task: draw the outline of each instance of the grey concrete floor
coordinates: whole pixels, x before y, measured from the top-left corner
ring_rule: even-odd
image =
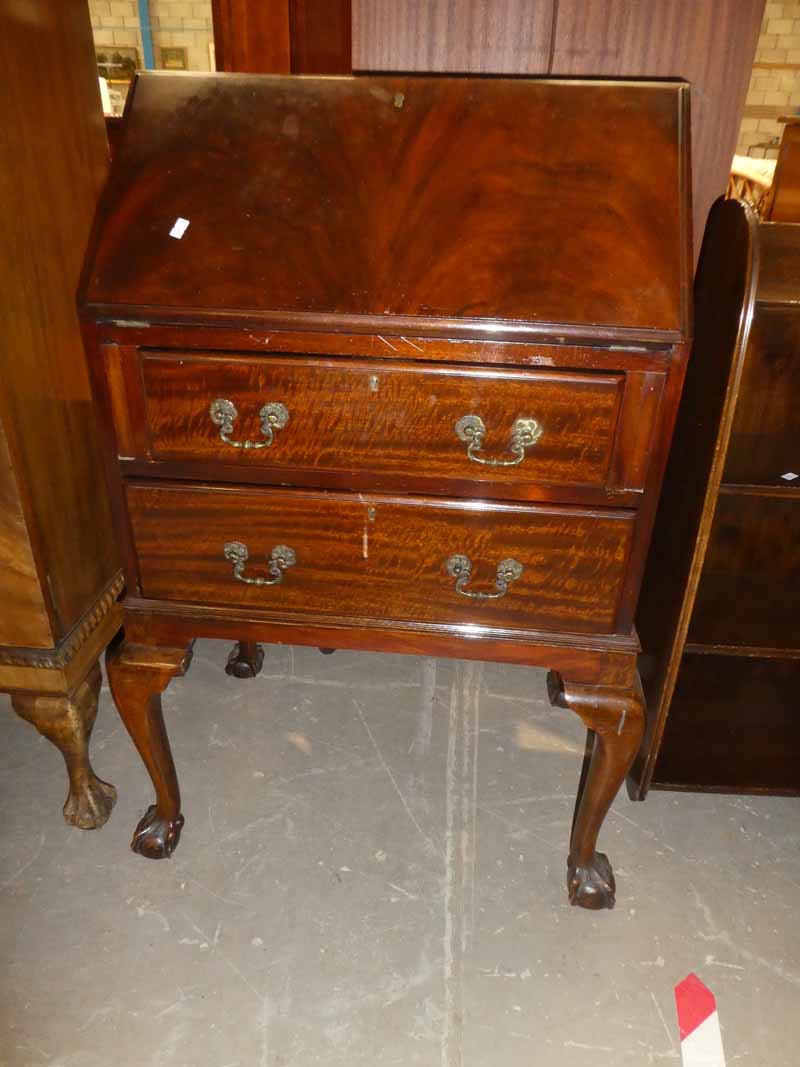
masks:
[[[150,784],[104,689],[92,752],[97,772],[118,787],[120,799],[109,823],[99,832],[80,832],[63,825],[64,774],[58,753],[0,702],[0,960],[0,1064],[63,1067],[306,1067],[313,1064],[454,1067],[681,1063],[672,988],[692,970],[716,992],[728,1063],[796,1067],[800,1034],[800,943],[796,914],[800,886],[799,801],[653,793],[644,805],[617,798],[600,842],[614,863],[618,885],[617,910],[596,914],[568,907],[564,887],[566,842],[583,747],[579,720],[546,704],[543,671],[345,652],[326,658],[314,649],[269,649],[262,676],[238,682],[222,673],[228,645],[201,641],[190,672],[167,689],[165,709],[182,785],[187,827],[171,861],[149,862],[128,851],[131,830],[150,798]]]

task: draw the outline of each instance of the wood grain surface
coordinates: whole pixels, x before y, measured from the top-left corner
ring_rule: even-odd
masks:
[[[695,644],[800,649],[800,616],[797,609],[800,598],[800,503],[797,491],[788,495],[766,496],[744,492],[724,492],[719,495],[687,640]]]
[[[127,496],[144,597],[247,607],[284,617],[310,612],[341,618],[421,621],[590,633],[613,632],[633,526],[631,513],[481,504],[468,501],[441,501],[285,491],[131,485]],[[498,562],[511,556],[522,564],[525,570],[500,599],[477,600],[458,594],[444,563],[453,554],[467,555],[473,562],[472,590],[493,592]],[[285,572],[281,584],[267,587],[244,584],[236,579],[223,551],[226,542],[245,542],[250,553],[245,575],[269,577],[265,560],[277,544],[294,549],[298,562]]]
[[[794,469],[800,428],[792,401],[792,387],[798,380],[796,298],[800,249],[795,225],[761,224],[747,204],[721,200],[712,211],[696,282],[696,339],[637,618],[643,649],[642,670],[648,701],[648,730],[635,773],[637,795],[643,796],[651,778],[654,787],[716,791],[796,793],[800,788],[795,758],[800,740],[796,710],[796,686],[800,639],[796,608],[800,592],[800,494],[794,481],[779,476]]]
[[[393,0],[353,0],[353,60],[355,69],[372,71],[415,70],[619,77],[679,77],[693,84],[692,114],[694,225],[698,248],[710,205],[725,190],[766,0],[534,0],[417,0],[399,5]],[[613,157],[616,142],[611,138],[606,148]]]
[[[796,697],[800,688],[800,660],[783,660],[721,655],[687,653],[683,656],[652,786],[659,789],[789,795],[800,795],[800,719]]]
[[[797,224],[800,220],[800,127],[795,123],[789,122],[782,128],[781,143],[773,180],[768,196],[767,217],[771,222]]]
[[[784,475],[800,474],[800,358],[800,320],[795,307],[758,303],[755,316],[735,414],[723,478],[725,482],[794,488],[800,501],[799,479],[784,479]]]
[[[551,73],[562,75],[601,75],[611,77],[680,77],[692,84],[691,107],[694,221],[698,248],[712,202],[725,191],[751,73],[765,0],[671,0],[643,3],[639,0],[559,0]]]
[[[211,0],[216,63],[218,71],[259,72],[289,72],[291,68],[291,30],[289,0],[268,0],[254,3],[250,0]]]
[[[554,18],[555,0],[455,0],[408,0],[400,5],[392,0],[353,0],[353,69],[382,71],[473,72],[543,74],[548,73]]]
[[[96,203],[107,169],[107,148],[88,10],[83,0],[65,0],[56,4],[40,2],[7,7],[0,36],[0,63],[5,72],[0,100],[0,200],[4,216],[0,232],[0,345],[3,355],[0,411],[55,640],[64,636],[103,591],[118,567],[104,487],[88,376],[75,305],[75,293]],[[57,85],[59,91],[48,90],[43,104],[44,87]]]
[[[632,791],[642,799],[649,787],[686,638],[710,532],[734,411],[736,390],[745,361],[759,279],[758,222],[753,211],[740,201],[718,201],[712,212],[702,248],[695,285],[696,333],[645,570],[635,623],[643,646],[642,678],[647,707],[645,739],[633,773]]]
[[[677,84],[617,85],[494,79],[379,78],[331,79],[148,73],[137,77],[125,131],[99,215],[99,231],[84,299],[91,306],[117,306],[119,317],[164,319],[167,309],[258,310],[275,326],[293,315],[308,326],[313,320],[380,333],[425,333],[408,321],[471,322],[481,337],[523,323],[554,323],[666,333],[674,342],[688,327],[684,88]],[[178,216],[190,221],[182,240],[168,235]]]
[[[144,354],[142,361],[146,422],[152,458],[162,460],[181,459],[321,471],[360,471],[437,479],[475,479],[475,493],[490,492],[495,483],[536,482],[604,486],[608,476],[624,379],[622,375],[561,373],[544,371],[491,373],[476,369],[414,365],[400,362],[233,356],[218,357],[180,352]],[[542,428],[541,438],[526,451],[524,460],[513,468],[482,465],[467,458],[467,446],[454,431],[458,420],[470,413],[483,419],[487,438],[478,456],[507,461],[515,459],[510,449],[514,422],[519,418],[535,419]],[[289,410],[288,425],[275,431],[271,446],[260,449],[235,448],[223,441],[208,412],[216,397],[232,401],[238,413],[231,439],[264,442],[258,413],[265,403],[280,402]]]
[[[291,48],[291,71],[296,74],[348,74],[352,72],[351,21],[351,0],[289,0]]]
[[[0,421],[0,566],[3,578],[3,605],[0,614],[0,645],[45,648],[54,646],[55,641],[42,591],[21,502],[19,487],[10,459],[6,437]]]

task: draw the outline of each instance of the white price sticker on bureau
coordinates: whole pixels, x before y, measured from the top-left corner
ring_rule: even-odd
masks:
[[[186,219],[182,217],[178,217],[169,232],[170,236],[176,239],[181,239],[184,235],[190,224],[190,220]]]

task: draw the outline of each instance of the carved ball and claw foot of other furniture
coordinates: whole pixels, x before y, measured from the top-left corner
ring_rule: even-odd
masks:
[[[69,777],[69,792],[63,810],[66,823],[82,829],[95,829],[104,825],[110,815],[117,798],[114,786],[99,779],[92,768],[88,752],[90,736],[96,719],[101,681],[100,665],[95,661],[86,677],[70,695],[28,694],[17,693],[12,696],[12,704],[17,715],[34,725],[38,731],[59,749],[64,759]]]
[[[182,648],[161,648],[125,643],[109,650],[106,661],[111,690],[121,717],[150,775],[156,794],[156,803],[148,809],[135,830],[131,846],[134,851],[148,858],[157,859],[169,857],[177,846],[184,821],[180,811],[180,790],[162,714],[161,695],[172,679],[185,673],[191,661],[192,645]]]
[[[257,677],[263,667],[264,651],[262,646],[256,642],[242,640],[237,643],[229,655],[225,670],[226,674],[240,679]]]
[[[570,684],[554,671],[548,675],[548,695],[554,705],[570,709],[577,713],[590,731],[586,759],[578,791],[568,859],[567,885],[570,903],[592,910],[614,907],[616,887],[611,865],[607,857],[596,850],[597,838],[604,819],[632,764],[640,745],[644,726],[644,704],[638,674],[633,689],[610,688]]]

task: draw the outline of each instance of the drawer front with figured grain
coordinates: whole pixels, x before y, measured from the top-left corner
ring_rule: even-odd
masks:
[[[144,598],[248,608],[286,619],[312,615],[382,622],[399,621],[586,633],[614,633],[634,522],[631,511],[582,509],[285,490],[131,484],[126,490]]]
[[[601,488],[608,484],[625,375],[612,373],[490,370],[333,358],[214,356],[153,352],[141,355],[145,413],[150,455],[156,461],[190,461],[334,474],[365,473],[396,479],[483,483],[492,495],[515,496],[514,487],[534,483]]]

